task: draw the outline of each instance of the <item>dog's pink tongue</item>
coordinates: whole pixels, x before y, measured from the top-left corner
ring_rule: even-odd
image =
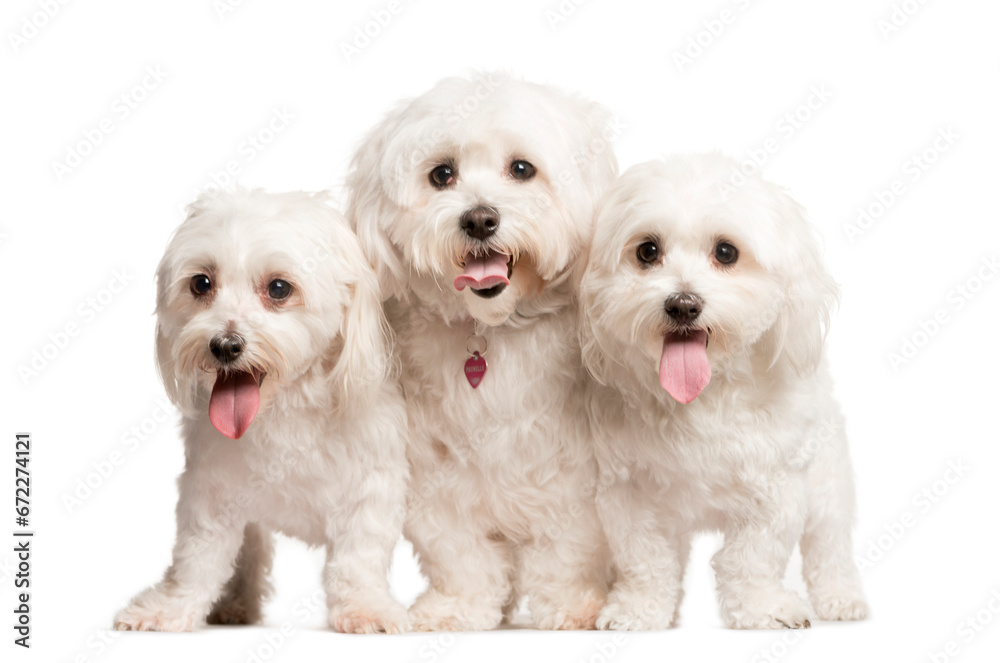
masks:
[[[219,370],[211,396],[209,407],[209,418],[214,427],[222,434],[232,439],[239,439],[250,425],[258,411],[260,402],[259,379],[251,372],[242,372],[228,375]]]
[[[509,285],[507,264],[508,256],[502,253],[490,251],[486,256],[474,257],[471,253],[464,256],[465,266],[464,273],[455,278],[454,287],[460,291],[468,286],[474,289],[486,289],[494,287],[500,284]]]
[[[688,334],[668,333],[664,339],[659,369],[660,382],[663,388],[678,402],[686,404],[692,402],[709,383],[711,376],[711,368],[708,361],[706,349],[707,331],[696,331]]]

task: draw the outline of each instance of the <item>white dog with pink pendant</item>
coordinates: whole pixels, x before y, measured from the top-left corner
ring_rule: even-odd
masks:
[[[617,168],[604,134],[608,115],[601,106],[549,88],[491,74],[474,79],[447,79],[419,98],[399,105],[367,136],[353,163],[349,217],[380,276],[397,342],[410,423],[410,458],[413,475],[405,533],[413,543],[430,586],[409,611],[414,629],[483,630],[496,627],[524,595],[536,626],[551,629],[593,628],[606,594],[606,546],[593,502],[596,469],[582,399],[584,378],[577,337],[576,276],[589,238],[594,205]]]

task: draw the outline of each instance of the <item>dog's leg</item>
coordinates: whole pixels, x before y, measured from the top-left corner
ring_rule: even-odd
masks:
[[[235,625],[259,624],[262,614],[262,605],[272,591],[269,579],[274,553],[272,535],[256,523],[249,523],[244,530],[243,542],[236,562],[234,574],[224,588],[222,596],[214,605],[207,619],[208,624]]]
[[[335,630],[345,633],[401,633],[409,629],[406,609],[391,596],[387,575],[393,551],[401,532],[407,479],[404,460],[387,464],[399,471],[363,471],[364,481],[356,484],[344,494],[354,502],[352,507],[326,523],[329,540],[324,575],[324,582],[329,610],[329,623]]]
[[[429,587],[410,608],[410,619],[414,629],[426,631],[447,630],[491,630],[501,623],[504,606],[508,604],[512,595],[512,556],[510,542],[492,530],[488,517],[461,496],[476,493],[475,486],[466,486],[464,491],[454,488],[463,478],[451,474],[431,495],[419,497],[420,504],[407,515],[406,536],[412,542],[419,557],[422,570],[429,580]],[[415,487],[422,485],[415,480]]]
[[[672,618],[672,625],[678,625],[680,616],[680,609],[685,593],[683,587],[683,582],[688,562],[690,557],[691,536],[688,532],[674,537],[674,548],[677,552],[679,567],[677,595],[674,614]]]
[[[669,534],[656,503],[657,489],[650,480],[633,475],[629,480],[607,480],[598,491],[597,504],[611,550],[617,577],[597,624],[598,628],[618,630],[660,630],[669,628],[674,621],[681,594],[683,568],[688,552],[679,548],[686,540]]]
[[[520,566],[518,551],[513,545],[510,548],[511,553],[512,567],[511,581],[512,587],[510,595],[507,602],[503,607],[503,618],[502,623],[508,624],[512,624],[517,617],[522,604],[523,591],[521,588],[520,578],[517,570]]]
[[[115,629],[120,630],[163,631],[189,631],[202,622],[233,572],[233,565],[242,542],[246,519],[242,509],[232,500],[210,488],[212,480],[204,476],[196,477],[185,471],[180,483],[180,499],[177,509],[177,537],[173,552],[173,561],[160,582],[137,596],[115,617]]]
[[[808,604],[802,597],[784,588],[782,582],[787,564],[795,544],[803,530],[805,511],[805,491],[803,475],[794,475],[781,478],[763,478],[758,494],[748,498],[758,505],[755,513],[742,514],[725,526],[723,546],[711,560],[717,579],[717,586],[723,619],[728,627],[742,629],[809,628],[812,614]]]
[[[535,623],[541,629],[575,630],[595,628],[598,616],[605,603],[607,592],[608,549],[592,495],[581,495],[579,501],[562,503],[556,517],[538,528],[532,540],[524,545],[521,557],[521,586],[528,598],[528,605]]]
[[[854,491],[853,478],[848,457],[846,439],[839,433],[829,446],[821,451],[809,471],[807,520],[800,544],[803,560],[803,573],[813,607],[821,620],[859,620],[868,618],[868,609],[861,583],[860,575],[852,555],[852,529],[854,509]]]

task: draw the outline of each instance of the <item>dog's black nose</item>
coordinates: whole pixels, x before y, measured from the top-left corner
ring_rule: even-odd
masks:
[[[672,295],[665,300],[664,307],[667,314],[678,323],[687,324],[695,320],[700,314],[702,310],[703,302],[701,298],[694,294],[685,292]]]
[[[468,236],[478,240],[484,240],[494,234],[500,222],[499,214],[497,210],[491,207],[485,206],[479,206],[465,211],[460,218],[460,227]]]
[[[228,364],[237,360],[245,348],[245,342],[243,338],[236,334],[224,334],[213,337],[209,344],[210,349],[213,355],[223,364]]]

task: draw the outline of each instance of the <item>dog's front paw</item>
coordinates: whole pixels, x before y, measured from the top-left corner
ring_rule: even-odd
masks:
[[[134,604],[122,610],[114,619],[114,628],[119,631],[147,631],[170,632],[184,632],[193,630],[198,619],[196,612],[192,611],[157,610],[149,607],[139,606]]]
[[[863,597],[855,596],[830,596],[814,601],[813,606],[817,616],[820,620],[835,621],[851,621],[864,620],[869,617],[869,606]]]
[[[329,617],[329,622],[332,628],[339,632],[353,634],[396,634],[405,632],[409,630],[409,622],[406,610],[399,604],[391,599],[385,599],[364,604],[357,602],[351,602],[339,605],[331,609]]]
[[[739,608],[731,610],[724,610],[724,617],[728,627],[736,629],[795,629],[810,628],[812,613],[808,603],[792,592],[782,591],[780,592],[769,592],[762,596],[744,600]]]
[[[603,592],[596,589],[586,588],[564,596],[539,599],[533,596],[529,604],[534,621],[539,629],[554,630],[591,630],[596,628],[597,619],[606,600]]]
[[[603,630],[641,631],[654,630],[667,630],[672,624],[675,612],[675,606],[670,602],[659,601],[653,597],[642,599],[638,597],[626,598],[612,594],[597,620],[597,628]]]
[[[206,620],[208,624],[217,625],[247,625],[259,623],[261,619],[261,608],[259,600],[243,595],[226,595],[216,603]]]
[[[502,608],[488,605],[474,597],[451,596],[428,590],[414,603],[409,612],[410,622],[414,630],[423,631],[483,631],[495,629],[501,622],[503,615]]]

